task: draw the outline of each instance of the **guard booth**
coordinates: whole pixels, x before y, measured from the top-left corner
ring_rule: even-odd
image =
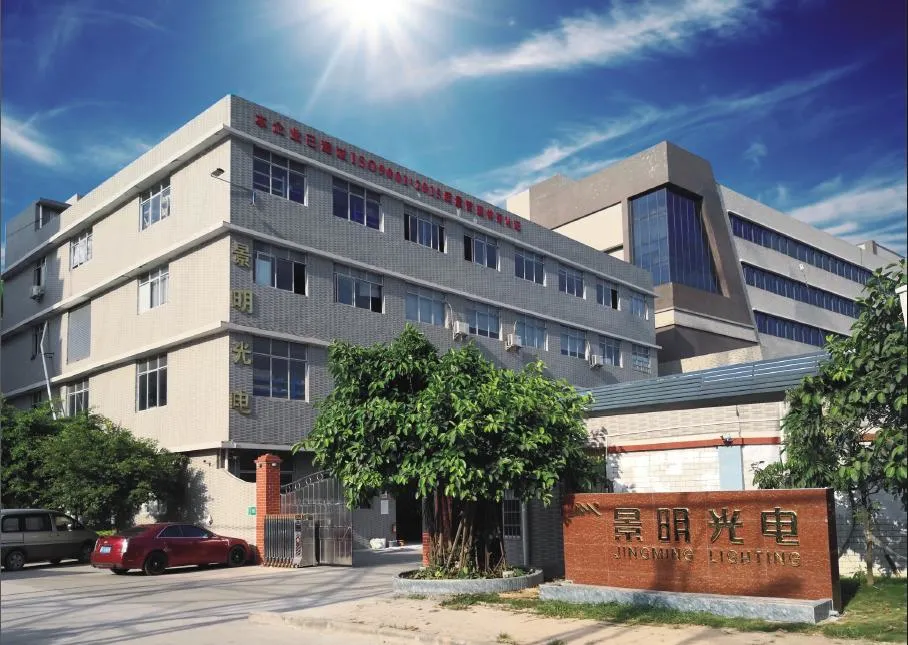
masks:
[[[352,511],[346,506],[341,483],[326,471],[311,474],[280,487],[280,458],[266,453],[256,460],[257,505],[256,540],[262,562],[265,566],[298,567],[325,565],[353,566],[353,532]]]

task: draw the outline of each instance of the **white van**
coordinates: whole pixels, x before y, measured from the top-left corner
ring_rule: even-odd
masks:
[[[85,529],[83,525],[71,517],[59,512],[45,509],[2,509],[0,513],[0,562],[7,571],[15,571],[21,569],[26,563],[47,561],[55,565],[66,559],[74,559],[88,563],[98,536],[95,532]]]

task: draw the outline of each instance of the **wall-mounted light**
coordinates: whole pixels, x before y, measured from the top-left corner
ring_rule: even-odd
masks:
[[[218,167],[209,173],[212,178],[222,181],[232,186],[249,192],[251,196],[251,203],[255,206],[255,190],[232,182],[222,177],[226,171],[222,168]]]
[[[731,446],[734,440],[733,436],[728,434],[725,434],[720,437],[722,441],[725,446]]]
[[[225,172],[222,168],[218,167],[210,173],[211,177],[215,178],[219,178]]]

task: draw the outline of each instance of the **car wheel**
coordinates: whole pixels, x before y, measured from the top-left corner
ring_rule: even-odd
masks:
[[[18,550],[8,552],[4,560],[4,566],[7,571],[17,571],[23,568],[26,561],[24,553]]]
[[[49,560],[50,564],[53,565],[58,565],[60,564],[62,560],[58,558],[57,559],[53,559]]]
[[[111,572],[116,575],[123,575],[127,573],[128,569],[118,568],[113,568],[112,567]]]
[[[94,551],[94,543],[85,543],[81,548],[78,560],[81,563],[86,563],[90,562],[92,552]]]
[[[143,566],[143,570],[146,575],[158,575],[164,572],[167,566],[167,559],[165,553],[159,552],[154,552],[147,556]]]
[[[232,567],[241,566],[246,563],[246,550],[241,546],[233,546],[228,553],[228,566]]]

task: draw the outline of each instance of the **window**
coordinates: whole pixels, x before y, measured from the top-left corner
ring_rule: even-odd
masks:
[[[304,256],[291,250],[255,242],[253,251],[254,255],[253,278],[255,283],[261,285],[291,292],[302,295],[306,294],[306,268]]]
[[[827,336],[841,336],[841,335],[809,325],[780,318],[763,312],[755,311],[755,315],[758,332],[820,347],[825,346]]]
[[[24,521],[24,531],[29,532],[39,532],[50,531],[52,530],[50,517],[48,513],[41,513],[39,514],[26,515],[23,517]]]
[[[563,328],[561,335],[561,354],[579,358],[586,358],[585,335],[583,331],[567,328]]]
[[[337,265],[335,265],[335,302],[373,311],[379,313],[383,313],[382,284],[382,277],[375,274]]]
[[[599,282],[597,285],[597,303],[599,304],[616,310],[619,309],[619,293],[617,285],[610,283]]]
[[[85,379],[69,385],[67,388],[67,412],[70,417],[89,410],[89,380]]]
[[[636,371],[646,373],[650,373],[651,367],[650,348],[634,344],[632,347],[632,359],[633,369]]]
[[[500,339],[500,319],[498,309],[490,306],[476,304],[467,310],[467,318],[469,325],[469,333],[494,339]]]
[[[514,499],[512,493],[506,493],[502,503],[502,527],[503,537],[507,539],[517,539],[521,538],[521,530],[522,526],[521,517],[521,504],[518,499]]]
[[[55,217],[60,214],[59,213],[43,205],[37,204],[35,212],[35,230],[40,230],[45,226]]]
[[[341,179],[333,178],[333,212],[336,217],[354,222],[376,230],[380,229],[380,195],[374,192]]]
[[[640,294],[632,293],[630,298],[631,306],[631,312],[633,315],[643,319],[649,319],[649,308],[647,298]]]
[[[600,338],[600,352],[603,358],[605,364],[617,367],[621,367],[621,348],[620,341],[616,339],[608,337]]]
[[[182,538],[183,534],[180,525],[172,525],[165,528],[158,534],[158,538]]]
[[[22,531],[20,517],[15,515],[3,517],[2,522],[2,529],[0,529],[3,533],[14,532],[18,532]]]
[[[305,166],[256,146],[253,150],[253,188],[274,195],[300,203],[305,203]]]
[[[161,182],[157,183],[141,194],[140,199],[141,229],[143,230],[155,223],[168,217],[170,213],[170,177]]]
[[[445,300],[443,294],[431,290],[413,286],[408,286],[406,295],[405,314],[407,320],[442,326],[445,326]]]
[[[41,287],[45,286],[46,280],[46,266],[47,262],[46,257],[42,257],[35,265],[33,271],[33,285]]]
[[[547,338],[545,322],[542,320],[528,316],[521,315],[517,317],[515,328],[517,334],[520,338],[524,347],[545,350],[547,349]]]
[[[71,270],[90,260],[92,256],[92,230],[88,229],[70,241],[70,252]]]
[[[40,406],[44,402],[45,392],[42,390],[38,390],[33,392],[31,396],[31,406],[36,407]]]
[[[32,327],[32,346],[31,359],[33,360],[41,354],[41,341],[43,333],[43,325],[39,324]]]
[[[745,281],[748,285],[780,295],[854,318],[859,317],[860,313],[859,308],[853,300],[812,286],[793,279],[745,264],[743,270]]]
[[[203,539],[212,537],[214,535],[206,530],[194,525],[181,525],[182,536],[186,538],[190,538]]]
[[[139,314],[164,304],[168,301],[169,271],[169,267],[166,265],[153,270],[139,278],[139,284],[138,292],[139,304]]]
[[[445,230],[444,226],[438,218],[423,213],[417,214],[405,213],[405,239],[436,250],[441,252],[445,252]]]
[[[541,284],[544,284],[544,264],[542,256],[536,254],[519,248],[515,249],[515,273],[516,277]]]
[[[465,260],[494,269],[498,270],[498,241],[494,238],[478,233],[464,234],[464,256]]]
[[[55,529],[59,532],[67,532],[73,530],[80,530],[84,528],[81,523],[77,521],[73,518],[65,515],[58,514],[53,517]]]
[[[677,283],[715,293],[720,292],[711,249],[702,220],[699,197],[686,195],[675,189],[665,187],[629,200],[633,245],[633,264],[652,271],[654,284]]]
[[[749,221],[729,211],[729,217],[733,234],[738,237],[772,249],[831,273],[861,284],[866,284],[871,272],[864,268],[834,257],[823,251],[814,248],[757,224]]]
[[[558,270],[559,290],[560,291],[582,298],[584,297],[584,293],[583,276],[582,272],[563,266],[559,266]]]
[[[307,346],[300,344],[265,338],[253,338],[252,350],[253,354],[253,395],[258,396],[306,401]]]
[[[140,410],[167,405],[167,355],[162,355],[145,361],[140,361],[137,365],[137,409]]]

